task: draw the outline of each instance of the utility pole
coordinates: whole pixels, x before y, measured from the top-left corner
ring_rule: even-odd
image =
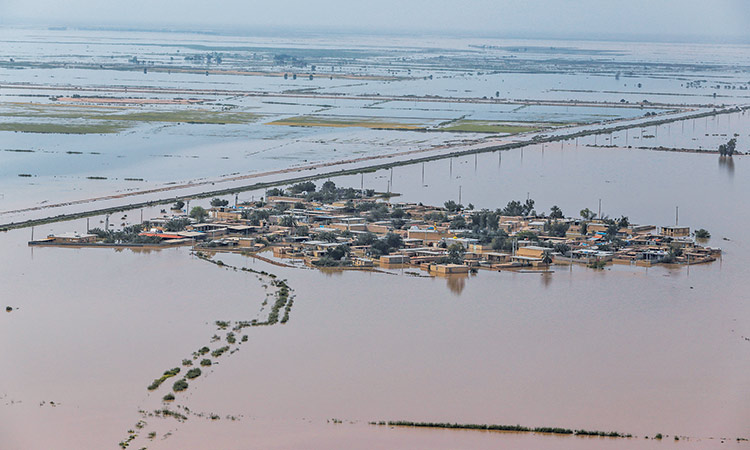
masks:
[[[459,191],[458,202],[460,206],[462,199],[462,187],[463,186],[459,185]]]
[[[602,201],[603,200],[599,199],[598,216],[599,219],[601,219],[601,205]]]
[[[361,173],[361,178],[360,197],[363,198],[364,198],[363,180],[364,175],[365,174]]]
[[[679,218],[679,208],[680,207],[676,206],[676,213],[675,222],[675,226],[678,226]]]
[[[90,229],[89,222],[89,218],[85,219],[87,220],[86,233],[88,234]],[[32,241],[33,239],[33,226],[32,228]]]
[[[422,185],[424,185],[424,168],[425,166],[424,161],[421,166],[421,175]]]

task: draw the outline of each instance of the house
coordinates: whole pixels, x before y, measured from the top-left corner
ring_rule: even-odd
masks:
[[[410,259],[408,256],[401,254],[395,254],[393,255],[385,255],[381,256],[379,260],[380,264],[386,265],[393,264],[408,264]]]
[[[690,227],[668,226],[662,226],[661,229],[661,233],[663,236],[676,237],[690,237]]]
[[[441,231],[433,229],[420,229],[414,226],[409,229],[406,236],[410,239],[419,239],[426,243],[431,242],[438,242],[445,238],[451,237],[452,233],[447,230]]]
[[[469,266],[461,264],[433,264],[429,265],[429,272],[434,272],[440,274],[465,274],[469,272]]]
[[[547,247],[533,246],[526,246],[524,247],[520,247],[516,252],[516,256],[519,256],[527,258],[539,259],[543,259],[546,255],[552,251],[552,249]]]
[[[70,244],[79,243],[92,243],[96,241],[98,235],[92,234],[80,234],[76,232],[68,232],[64,233],[55,235],[50,235],[49,238],[51,238],[54,243],[66,243]]]
[[[373,264],[373,260],[366,258],[354,258],[353,261],[353,265],[357,267],[373,267],[374,263]]]

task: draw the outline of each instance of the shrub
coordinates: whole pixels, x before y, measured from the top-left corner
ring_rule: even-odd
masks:
[[[189,370],[186,374],[186,378],[188,379],[192,379],[196,378],[202,374],[200,373],[202,373],[200,368],[194,368]]]
[[[174,394],[170,393],[168,393],[163,397],[163,401],[171,401],[175,400],[175,398]]]
[[[210,366],[212,365],[212,361],[209,359],[203,359],[200,363],[200,365],[206,367],[206,366]]]
[[[183,379],[179,379],[181,380],[176,381],[173,386],[173,390],[176,392],[180,392],[186,390],[188,387],[188,382]]]

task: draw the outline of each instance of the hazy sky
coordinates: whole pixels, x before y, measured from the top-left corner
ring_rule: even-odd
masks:
[[[502,37],[519,36],[628,37],[632,38],[737,40],[750,41],[750,0],[502,0],[347,0],[213,0],[0,0],[0,25],[20,24],[85,26],[128,26],[158,28],[234,29],[273,28],[349,30],[415,32],[473,33]]]

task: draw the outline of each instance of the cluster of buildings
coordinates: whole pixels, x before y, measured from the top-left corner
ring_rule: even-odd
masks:
[[[415,266],[436,274],[466,273],[481,268],[499,270],[529,268],[543,271],[551,264],[605,264],[609,262],[645,266],[661,263],[694,264],[713,261],[720,250],[698,245],[692,238],[689,227],[639,225],[613,226],[611,221],[534,217],[492,215],[491,233],[501,233],[502,239],[489,242],[482,238],[482,231],[472,227],[474,211],[450,211],[444,208],[410,203],[378,203],[379,215],[372,215],[373,203],[380,199],[371,197],[324,203],[307,201],[301,196],[275,196],[263,203],[209,208],[209,217],[199,223],[182,214],[167,214],[144,221],[140,235],[157,239],[160,245],[191,245],[217,251],[258,251],[270,248],[275,258],[303,259],[309,265],[365,268],[379,266],[384,267]],[[45,244],[100,245],[95,234],[65,234],[48,236]],[[168,231],[169,223],[177,220],[187,224],[179,231]],[[556,224],[556,233],[550,232],[550,223]]]

